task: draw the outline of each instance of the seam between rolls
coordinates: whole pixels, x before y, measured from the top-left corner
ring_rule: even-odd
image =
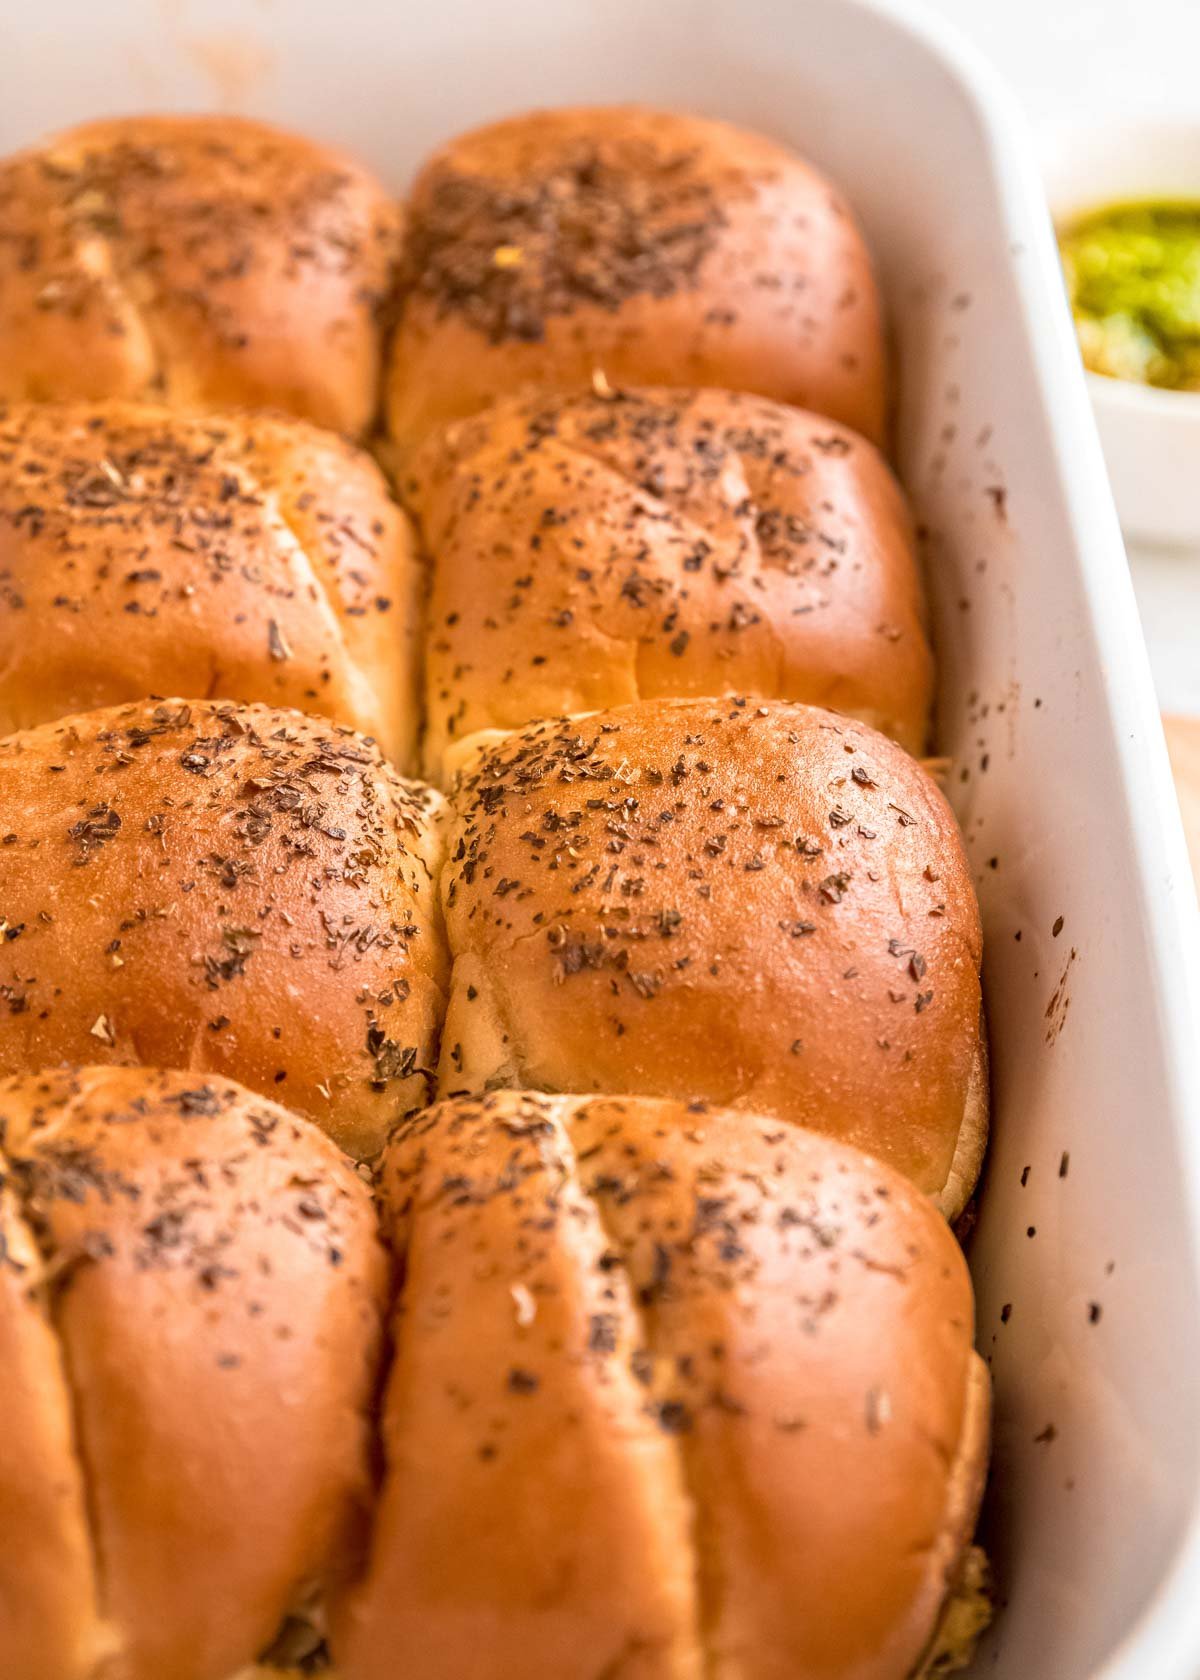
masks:
[[[431,977],[429,982],[434,998],[435,1007],[429,1058],[426,1066],[414,1068],[414,1075],[420,1078],[424,1094],[424,1101],[406,1109],[397,1118],[431,1107],[440,1100],[439,1089],[439,1072],[452,982],[453,964],[451,960],[445,988]]]
[[[371,676],[354,654],[346,633],[346,617],[341,607],[338,567],[321,554],[319,546],[309,547],[289,510],[282,490],[267,487],[252,468],[239,461],[240,470],[293,539],[326,608],[345,671],[357,692],[351,698],[369,700],[383,713],[379,721],[388,732],[402,733],[407,696],[402,692],[396,660],[404,638],[393,637],[393,664],[388,674],[392,681],[390,693],[381,693],[377,679]],[[429,599],[432,573],[417,518],[398,495],[390,479],[380,470],[384,500],[396,510],[410,537],[405,569],[414,573],[410,595],[405,589],[402,607],[413,610],[412,639],[412,689],[415,696],[415,716],[411,739],[411,765],[400,766],[389,752],[386,759],[403,775],[418,777],[437,787],[435,779],[423,775],[426,724],[425,675]]]
[[[428,977],[435,1000],[435,1015],[428,1066],[422,1074],[426,1096],[425,1108],[439,1101],[439,1072],[450,1000],[453,993],[455,958],[450,942],[448,921],[443,896],[443,879],[449,864],[449,840],[453,819],[453,811],[445,795],[432,784],[424,784],[432,789],[435,799],[426,812],[427,834],[433,845],[413,852],[423,868],[429,891],[428,910],[429,932],[444,960],[440,965],[442,978],[430,973]],[[388,762],[393,774],[399,779],[401,774]]]
[[[750,556],[752,560],[752,576],[764,578],[768,571],[758,530],[758,516],[762,509],[762,501],[751,484],[744,456],[739,450],[736,454],[738,469],[745,492],[744,502],[749,504],[749,510],[744,522],[744,532],[750,546]],[[786,651],[774,617],[764,614],[762,620],[768,635],[775,661],[775,694],[781,699],[788,699],[784,694],[784,676],[786,665]]]
[[[390,400],[395,349],[399,336],[406,304],[411,293],[406,270],[411,232],[412,215],[407,199],[389,191],[387,201],[393,212],[391,224],[391,248],[375,320],[371,409],[367,422],[362,429],[362,447],[370,453],[398,493],[402,471],[399,459],[391,460],[395,447],[390,420]]]
[[[86,1447],[81,1403],[67,1339],[61,1328],[57,1290],[50,1270],[57,1256],[52,1246],[47,1243],[31,1210],[23,1175],[8,1150],[0,1150],[0,1187],[5,1181],[11,1187],[16,1216],[21,1222],[44,1269],[31,1288],[42,1293],[46,1323],[53,1335],[69,1411],[72,1453],[78,1469],[97,1620],[101,1630],[112,1631],[108,1616],[107,1573],[101,1541],[97,1498],[92,1467]],[[79,1258],[86,1262],[87,1256],[81,1250]]]
[[[383,1251],[388,1270],[386,1294],[377,1318],[378,1350],[375,1384],[361,1413],[365,1431],[365,1466],[370,1488],[369,1502],[356,1537],[357,1547],[349,1569],[343,1572],[340,1585],[353,1601],[360,1599],[372,1574],[381,1510],[392,1469],[387,1442],[388,1399],[399,1356],[399,1326],[405,1310],[409,1253],[412,1244],[413,1216],[405,1222],[402,1243],[398,1242],[394,1225],[386,1216],[377,1160],[371,1172],[371,1198],[376,1237]],[[338,1596],[339,1585],[333,1571],[327,1567],[321,1590],[321,1604],[327,1612]],[[326,1645],[331,1657],[338,1630],[326,1628]],[[333,1662],[325,1680],[339,1680],[340,1666]],[[414,1190],[414,1195],[425,1185],[423,1167]]]
[[[461,958],[475,958],[483,970],[495,1016],[502,1027],[504,1039],[511,1052],[508,1059],[513,1073],[497,1084],[488,1084],[469,1090],[468,1095],[494,1089],[527,1090],[550,1096],[570,1094],[567,1087],[549,1085],[543,1080],[531,1080],[528,1072],[530,1061],[523,1034],[517,1030],[510,1005],[508,990],[496,984],[492,977],[492,965],[513,955],[521,948],[537,941],[545,941],[548,933],[555,925],[571,929],[575,924],[569,920],[559,919],[514,935],[502,943],[487,947],[467,941],[461,950],[453,950],[449,936],[449,921],[439,889],[439,907],[442,911],[447,949],[450,955],[451,975],[447,998],[454,993],[453,970]],[[438,879],[451,865],[448,847]],[[447,1092],[439,1092],[439,1099],[465,1090],[457,1085]],[[592,714],[573,714],[582,717]]]
[[[429,897],[424,900],[421,889],[409,888],[400,869],[400,882],[415,900],[417,915],[426,914],[428,940],[436,947],[439,959],[424,976],[436,1000],[436,1021],[431,1062],[426,1074],[431,1093],[429,1102],[436,1100],[437,1065],[452,986],[455,955],[450,944],[448,920],[442,894],[443,878],[450,861],[449,838],[455,815],[446,796],[433,784],[405,776],[390,759],[383,757],[384,780],[393,794],[397,783],[401,789],[417,787],[433,798],[424,797],[416,835],[407,830],[400,840],[403,855],[411,860],[414,874],[422,874]]]
[[[407,522],[411,543],[409,562],[415,572],[414,590],[408,606],[413,609],[413,693],[415,697],[415,715],[411,746],[413,774],[421,776],[436,787],[440,781],[425,775],[428,722],[427,684],[428,650],[431,626],[431,609],[433,578],[433,558],[426,546],[422,528],[416,515],[401,498],[385,474],[384,483],[402,519]]]
[[[428,651],[432,621],[431,614],[435,559],[416,506],[404,497],[398,477],[394,477],[383,464],[379,463],[381,475],[393,502],[409,526],[412,539],[411,560],[417,571],[415,641],[415,678],[416,716],[412,747],[414,771],[431,785],[441,789],[444,781],[440,759],[434,776],[427,757],[430,712],[427,688]]]
[[[714,1656],[708,1635],[713,1617],[701,1536],[705,1523],[686,1438],[672,1437],[667,1441],[678,1470],[681,1488],[688,1510],[688,1537],[694,1600],[693,1638],[703,1680],[714,1680],[716,1672]],[[581,1201],[592,1209],[611,1253],[617,1256],[628,1299],[628,1312],[641,1342],[655,1360],[658,1356],[654,1309],[639,1301],[622,1245],[607,1216],[602,1196],[593,1195],[584,1182],[569,1122],[556,1117],[555,1124],[572,1184]]]
[[[372,698],[376,698],[373,684],[368,683],[357,661],[352,658],[345,636],[344,622],[327,579],[334,569],[315,559],[285,507],[280,492],[264,483],[256,471],[239,461],[237,467],[264,507],[270,510],[295,543],[297,553],[301,557],[328,617],[334,639],[346,669],[362,682]]]
[[[440,1072],[443,1055],[447,1048],[446,1029],[450,999],[455,995],[454,970],[462,958],[473,957],[487,970],[486,955],[468,946],[463,952],[450,952],[450,976],[439,1028],[434,1100],[443,1100],[456,1095],[478,1095],[494,1089],[520,1090],[525,1088],[544,1091],[546,1087],[530,1086],[525,1073],[526,1059],[520,1046],[520,1036],[515,1031],[511,1015],[505,1005],[500,990],[492,983],[490,973],[486,973],[488,991],[483,995],[491,1004],[497,1021],[503,1030],[503,1040],[513,1053],[507,1059],[513,1072],[498,1080],[490,1078],[479,1084],[463,1084],[461,1080],[443,1081]],[[504,949],[503,956],[524,940],[534,937],[532,933],[520,937]]]

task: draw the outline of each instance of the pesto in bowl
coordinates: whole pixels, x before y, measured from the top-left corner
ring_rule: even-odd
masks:
[[[1084,215],[1059,228],[1060,250],[1084,363],[1094,373],[1168,389],[1200,392],[1200,200],[1120,204]]]

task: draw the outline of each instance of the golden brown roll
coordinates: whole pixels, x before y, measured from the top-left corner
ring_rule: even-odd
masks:
[[[398,1115],[429,1100],[445,984],[445,959],[434,885],[440,858],[440,797],[420,784],[403,781],[363,737],[296,712],[228,703],[173,700],[91,712],[0,739],[0,1074],[30,1072],[63,1061],[167,1066],[236,1079],[314,1119],[351,1153],[370,1154]]]
[[[333,1619],[333,1655],[344,1680],[518,1680],[531,1674],[578,1680],[619,1672],[630,1680],[910,1680],[959,1581],[982,1487],[988,1435],[988,1377],[972,1349],[973,1297],[963,1256],[934,1208],[896,1173],[833,1141],[756,1116],[641,1098],[549,1097],[501,1092],[443,1104],[404,1123],[384,1158],[381,1194],[406,1281],[384,1407],[385,1474],[366,1578]]]
[[[743,692],[821,704],[861,717],[919,754],[924,744],[933,677],[912,531],[901,491],[875,448],[844,428],[812,414],[736,392],[648,389],[506,402],[451,428],[418,455],[406,484],[433,565],[426,666],[426,767],[436,777],[446,747],[482,728],[516,728],[534,718],[666,697]]]
[[[868,253],[849,207],[829,182],[785,146],[722,122],[635,106],[537,110],[453,138],[427,161],[412,189],[398,329],[392,344],[384,401],[393,450],[401,460],[433,429],[526,385],[570,391],[604,380],[614,385],[683,384],[752,391],[828,414],[880,443],[885,421],[885,362],[879,300]]]
[[[43,1263],[4,1161],[0,1155],[0,1370],[3,1374],[4,1421],[0,1433],[0,1670],[11,1680],[71,1680],[89,1675],[112,1645],[99,1619],[94,1553],[87,1522],[82,1470],[73,1441],[72,1403],[62,1351],[51,1322],[45,1292],[38,1288]]]
[[[98,121],[61,133],[0,163],[0,399],[123,398],[197,407],[273,407],[355,436],[367,430],[377,407],[381,320],[399,244],[399,213],[374,177],[342,154],[295,135],[232,116],[142,117]]]
[[[368,1417],[374,1394],[388,1277],[367,1188],[317,1129],[227,1081],[135,1069],[91,1068],[34,1075],[0,1084],[0,1165],[8,1229],[17,1242],[0,1268],[0,1346],[16,1357],[5,1366],[5,1427],[0,1437],[0,1661],[6,1680],[224,1680],[270,1644],[285,1614],[315,1586],[326,1584],[355,1552],[371,1493]],[[55,1578],[45,1569],[54,1546],[67,1568]],[[37,1393],[46,1405],[24,1411],[21,1401]]]
[[[547,719],[469,754],[455,791],[442,893],[453,965],[439,1076],[442,1095],[504,1086],[694,1098],[762,1112],[842,1138],[893,1164],[956,1215],[975,1181],[986,1136],[986,1081],[982,1076],[979,913],[959,832],[950,809],[928,775],[897,746],[864,725],[801,704],[734,699],[645,703],[576,719]]]
[[[167,692],[268,702],[319,713],[378,737],[387,753],[403,765],[410,761],[416,737],[420,575],[409,525],[371,459],[335,436],[298,421],[249,414],[203,417],[125,403],[0,406],[0,734],[79,711]]]

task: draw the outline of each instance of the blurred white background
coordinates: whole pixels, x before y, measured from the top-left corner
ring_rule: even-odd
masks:
[[[980,46],[1018,92],[1034,121],[1051,121],[1067,116],[1113,113],[1200,116],[1200,3],[1196,0],[925,0],[926,7],[951,19]]]
[[[1010,83],[1046,145],[1056,123],[1102,122],[1124,116],[1184,117],[1200,123],[1200,0],[925,0],[926,8],[955,21]],[[1200,714],[1200,553],[1154,551],[1130,546],[1130,560],[1161,701],[1166,711]],[[1196,191],[1200,197],[1200,148],[1198,144]],[[1197,493],[1200,497],[1200,464],[1197,460]]]

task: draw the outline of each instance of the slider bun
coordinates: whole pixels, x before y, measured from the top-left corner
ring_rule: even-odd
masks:
[[[439,1072],[441,1095],[502,1086],[698,1099],[768,1114],[842,1138],[894,1165],[955,1215],[974,1182],[985,1128],[986,1080],[982,1075],[979,911],[952,811],[928,775],[896,745],[864,725],[800,704],[730,699],[644,703],[575,719],[547,719],[467,754],[455,790],[442,894],[453,966]]]
[[[412,189],[399,321],[386,378],[385,405],[393,448],[403,459],[429,431],[526,385],[566,391],[587,387],[599,369],[613,385],[680,384],[752,391],[828,414],[880,443],[885,425],[885,362],[879,300],[868,253],[850,208],[828,181],[785,146],[725,123],[636,106],[536,110],[451,139],[426,162]]]
[[[367,1188],[317,1129],[227,1081],[138,1069],[91,1068],[34,1075],[0,1084],[1,1170],[25,1270],[0,1290],[0,1346],[24,1337],[25,1356],[5,1373],[6,1413],[0,1453],[0,1554],[13,1597],[0,1595],[0,1638],[8,1680],[92,1675],[90,1652],[109,1650],[103,1680],[224,1680],[263,1650],[296,1599],[353,1553],[371,1494],[367,1418],[375,1384],[388,1276]],[[41,1640],[12,1644],[12,1618],[43,1610]],[[53,1539],[70,1567],[53,1595],[42,1577]],[[47,1480],[26,1504],[21,1447]],[[20,1409],[27,1382],[51,1401],[47,1418]],[[59,1515],[51,1527],[44,1507],[54,1501]]]
[[[88,1529],[82,1470],[73,1441],[72,1401],[61,1349],[51,1321],[45,1292],[38,1287],[42,1261],[5,1161],[0,1155],[0,1370],[3,1374],[3,1426],[0,1430],[0,1648],[6,1680],[85,1680],[111,1645],[100,1622],[91,1538]]]
[[[83,714],[0,740],[0,923],[0,1074],[30,1072],[63,1061],[169,1066],[239,1080],[311,1117],[353,1154],[375,1151],[394,1117],[429,1100],[445,980],[441,928],[433,887],[440,856],[440,796],[400,778],[364,738],[299,712],[172,699]]]
[[[405,1295],[392,1323],[396,1354],[384,1401],[385,1475],[366,1578],[333,1618],[333,1653],[343,1680],[518,1680],[530,1674],[577,1680],[618,1672],[632,1680],[696,1680],[711,1673],[746,1680],[908,1680],[928,1647],[975,1518],[987,1453],[987,1374],[972,1349],[973,1297],[964,1258],[934,1207],[897,1174],[837,1142],[757,1116],[647,1099],[496,1094],[444,1103],[400,1126],[380,1174],[385,1221],[404,1265]]]
[[[167,692],[264,701],[319,713],[378,737],[391,757],[407,762],[415,742],[419,572],[409,526],[372,461],[334,435],[297,421],[246,414],[207,418],[125,403],[0,408],[0,673],[0,734],[79,711]]]
[[[399,245],[399,214],[378,182],[357,164],[329,148],[255,122],[228,116],[128,117],[90,123],[50,138],[0,165],[0,399],[118,398],[196,407],[273,407],[356,436],[367,430],[376,409],[381,335],[380,315]]]
[[[828,420],[744,393],[648,389],[509,401],[449,429],[419,454],[406,484],[433,566],[426,664],[426,772],[437,776],[445,747],[481,728],[516,728],[535,718],[664,697],[742,692],[809,701],[862,717],[918,754],[924,747],[933,673],[911,526],[900,489],[874,446]]]

